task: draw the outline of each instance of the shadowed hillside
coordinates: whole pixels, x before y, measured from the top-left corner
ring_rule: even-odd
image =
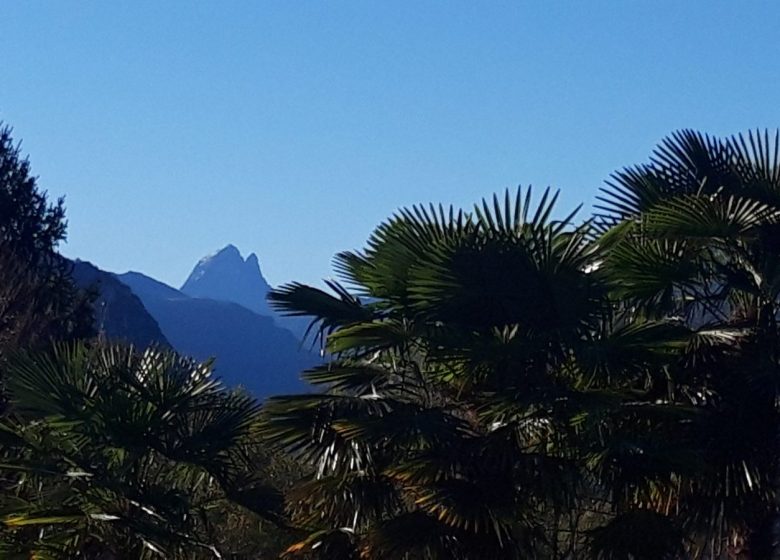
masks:
[[[278,327],[270,317],[265,317],[235,303],[202,298],[193,298],[158,281],[138,273],[130,272],[117,276],[121,281],[130,287],[157,321],[166,337],[179,352],[201,360],[216,357],[215,370],[230,385],[242,385],[260,398],[281,392],[305,390],[305,385],[300,379],[300,372],[318,362],[317,358],[303,348],[294,335],[285,329]]]
[[[140,348],[155,344],[166,347],[170,345],[157,322],[130,288],[117,279],[115,275],[97,268],[89,262],[77,260],[73,263],[72,276],[77,286],[83,289],[94,290],[98,296],[93,304],[96,330],[108,339],[126,341]]]

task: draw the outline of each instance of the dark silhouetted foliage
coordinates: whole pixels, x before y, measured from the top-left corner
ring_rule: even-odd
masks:
[[[288,550],[289,555],[325,559],[334,550],[347,557],[407,560],[511,558],[637,560],[771,558],[777,541],[780,409],[780,137],[761,132],[722,140],[685,130],[664,141],[647,164],[616,172],[605,190],[597,215],[583,223],[554,218],[554,197],[548,192],[534,205],[529,191],[487,200],[468,211],[436,207],[405,209],[375,230],[364,251],[338,254],[335,265],[343,283],[329,282],[330,291],[293,283],[271,292],[272,301],[285,313],[313,317],[313,330],[334,358],[329,365],[306,372],[307,379],[323,388],[324,394],[276,397],[265,408],[264,432],[269,441],[311,467],[313,473],[288,494],[290,516],[310,534]]]
[[[9,244],[20,258],[29,258],[34,261],[41,257],[51,255],[59,243],[65,238],[66,226],[64,204],[61,198],[54,203],[50,202],[45,192],[37,188],[36,179],[31,173],[29,160],[21,155],[20,145],[13,142],[12,129],[0,122],[0,239]]]
[[[29,160],[21,156],[20,147],[13,142],[10,128],[0,123],[0,384],[3,378],[3,365],[9,354],[20,349],[46,345],[53,340],[66,340],[89,337],[94,334],[91,303],[92,295],[76,288],[70,275],[70,263],[56,252],[57,244],[64,239],[66,226],[62,199],[51,205],[45,193],[37,188],[35,177],[31,175]]]
[[[73,343],[56,345],[51,351],[14,356],[8,368],[8,383],[13,413],[0,421],[0,557],[84,559],[164,558],[169,559],[255,558],[275,555],[289,538],[284,519],[282,489],[296,467],[265,452],[256,436],[259,404],[248,395],[224,389],[212,374],[210,363],[200,364],[167,351],[151,348],[141,352],[119,345]]]

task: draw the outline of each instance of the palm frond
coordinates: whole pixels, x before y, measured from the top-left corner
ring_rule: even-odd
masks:
[[[624,560],[630,558],[638,560],[673,560],[683,551],[683,535],[681,530],[667,517],[649,510],[635,510],[617,516],[606,525],[589,531],[591,557],[595,560]]]
[[[677,239],[731,239],[756,233],[758,227],[776,223],[780,215],[780,209],[755,200],[734,196],[727,196],[720,193],[704,196],[698,195],[673,198],[658,204],[644,214],[644,224],[648,235],[658,237],[662,236]]]

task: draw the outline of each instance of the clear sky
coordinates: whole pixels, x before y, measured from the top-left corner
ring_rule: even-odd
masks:
[[[45,190],[66,197],[70,236],[63,252],[114,271],[139,270],[178,287],[200,257],[230,242],[257,255],[271,284],[295,280],[314,282],[331,274],[330,259],[336,251],[360,247],[374,226],[400,206],[432,201],[464,205],[518,183],[562,188],[562,210],[591,200],[604,179],[616,168],[644,161],[657,141],[674,129],[691,127],[721,135],[780,124],[780,2],[616,1],[612,2],[372,1],[185,2],[139,1],[0,1],[0,119],[13,126]]]

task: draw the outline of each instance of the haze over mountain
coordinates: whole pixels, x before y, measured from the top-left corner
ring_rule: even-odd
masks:
[[[245,260],[234,245],[230,244],[217,252],[202,259],[198,262],[181,288],[181,292],[192,297],[234,302],[262,315],[271,316],[275,315],[265,299],[271,287],[262,275],[256,255],[252,252]]]
[[[96,329],[108,339],[125,341],[142,348],[152,344],[172,347],[180,353],[201,360],[215,358],[215,371],[228,385],[244,387],[258,397],[305,391],[310,388],[300,378],[300,372],[322,361],[288,328],[296,329],[296,319],[304,330],[308,320],[279,317],[268,305],[265,297],[271,288],[262,275],[254,253],[244,260],[235,245],[229,246],[198,262],[181,291],[138,272],[129,272],[118,275],[104,271],[85,261],[73,261],[72,277],[79,287],[95,291],[97,295],[94,305]]]
[[[310,321],[299,317],[286,317],[278,313],[271,308],[266,298],[271,287],[262,274],[257,256],[252,252],[245,260],[236,246],[230,244],[215,253],[205,257],[198,262],[181,288],[181,292],[194,298],[206,298],[214,300],[237,303],[261,315],[273,318],[278,325],[291,331],[300,339],[302,339]]]
[[[216,357],[215,369],[228,385],[241,385],[260,398],[276,394],[306,391],[306,384],[300,380],[300,372],[318,362],[318,358],[304,348],[291,332],[278,326],[271,317],[262,315],[234,302],[190,296],[163,283],[136,272],[117,275],[141,300],[145,307],[158,322],[162,331],[175,349],[184,354],[200,360]]]

